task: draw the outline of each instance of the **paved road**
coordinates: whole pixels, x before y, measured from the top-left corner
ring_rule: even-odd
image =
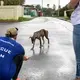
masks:
[[[27,56],[30,56],[30,59],[28,61],[24,62],[23,66],[19,75],[19,76],[21,79],[22,80],[74,80],[75,74],[75,57],[72,44],[72,33],[73,29],[72,25],[68,22],[60,20],[54,18],[44,17],[40,17],[42,18],[37,18],[33,20],[28,22],[14,23],[0,23],[0,35],[3,36],[7,28],[12,27],[18,27],[19,29],[19,33],[17,41],[18,41],[24,46],[25,50]],[[45,38],[46,41],[44,47],[43,46],[40,50],[39,46],[39,42],[37,39],[34,50],[30,50],[32,46],[31,42],[29,37],[32,36],[33,32],[37,31],[38,30],[43,28],[46,29],[49,31],[50,44],[48,48],[47,41]]]

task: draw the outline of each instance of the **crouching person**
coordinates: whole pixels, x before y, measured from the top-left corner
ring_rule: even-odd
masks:
[[[23,47],[22,46],[22,45],[17,42],[16,41],[18,33],[18,29],[16,28],[9,28],[6,32],[5,37],[0,37],[0,80],[12,80],[10,79],[15,80],[17,80],[18,76],[19,73],[23,63],[23,60],[27,60],[29,58],[25,56],[25,52]]]

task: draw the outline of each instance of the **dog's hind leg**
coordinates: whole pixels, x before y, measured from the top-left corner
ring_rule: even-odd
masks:
[[[45,36],[48,41],[48,45],[49,43],[49,39],[47,34],[46,36]]]
[[[49,42],[50,44],[49,39],[47,36],[46,38],[48,41],[48,48],[49,46]]]
[[[49,38],[47,38],[48,42],[49,45]]]
[[[48,45],[49,43],[48,32],[49,31],[45,31],[45,36],[48,41]]]

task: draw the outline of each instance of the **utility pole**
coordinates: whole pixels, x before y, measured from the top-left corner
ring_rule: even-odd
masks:
[[[41,1],[42,11],[43,13],[43,0]]]
[[[41,5],[42,3],[42,10],[43,8],[43,0],[42,1]]]
[[[59,17],[59,13],[60,5],[60,0],[58,0],[58,15]]]

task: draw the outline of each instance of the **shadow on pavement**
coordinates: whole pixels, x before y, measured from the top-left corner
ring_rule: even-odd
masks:
[[[49,49],[49,45],[46,49],[44,46],[40,48],[38,56],[39,55],[49,54],[48,53]],[[31,51],[33,51],[33,55],[36,55],[36,53],[34,49]]]

